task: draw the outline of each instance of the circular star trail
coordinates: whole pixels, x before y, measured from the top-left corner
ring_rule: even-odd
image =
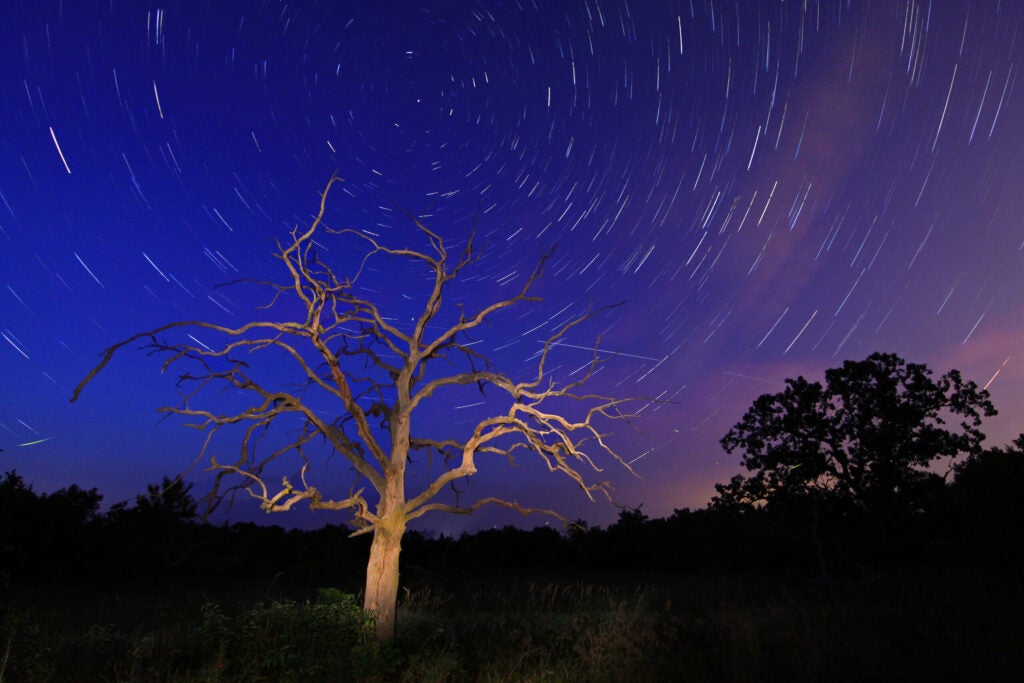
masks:
[[[1024,430],[1024,296],[1023,112],[1019,84],[1024,7],[1005,2],[771,0],[424,2],[62,2],[5,2],[0,20],[0,439],[6,464],[45,491],[72,483],[99,487],[113,503],[192,463],[199,438],[174,423],[157,427],[153,408],[176,400],[175,386],[144,353],[124,354],[71,407],[66,399],[102,349],[134,333],[184,318],[240,325],[265,299],[256,289],[215,287],[231,279],[275,277],[274,245],[296,225],[308,225],[327,179],[336,169],[346,182],[331,196],[329,220],[400,246],[416,238],[406,210],[459,246],[476,226],[486,253],[449,300],[470,308],[516,292],[545,248],[556,249],[538,289],[545,302],[496,317],[474,346],[510,372],[528,373],[544,338],[574,315],[615,303],[565,339],[551,360],[566,379],[588,362],[596,338],[604,364],[593,385],[602,392],[659,399],[612,441],[643,479],[603,462],[620,501],[658,514],[705,503],[714,486],[740,469],[716,442],[756,396],[799,374],[814,378],[844,361],[887,350],[942,372],[955,367],[990,391],[1002,415],[986,424],[991,444],[1004,444]],[[480,489],[606,523],[617,509],[591,504],[525,458],[519,470],[496,462],[480,473]],[[413,315],[424,279],[383,261],[375,265],[381,305],[398,321]],[[485,407],[459,404],[426,409],[425,422],[464,429]],[[324,253],[339,273],[355,265],[356,255],[325,242]],[[347,486],[345,468],[336,462],[327,471]]]

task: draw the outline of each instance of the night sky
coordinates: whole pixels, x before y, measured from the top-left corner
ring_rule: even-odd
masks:
[[[603,458],[617,501],[656,516],[706,504],[715,485],[741,470],[716,442],[760,393],[779,391],[786,377],[822,378],[824,369],[883,350],[943,372],[954,367],[989,390],[1000,415],[985,422],[989,445],[1004,445],[1024,430],[1024,104],[1019,82],[1024,52],[1024,3],[1005,0],[557,0],[481,1],[3,0],[0,22],[0,458],[43,492],[73,483],[102,490],[108,504],[133,496],[150,483],[188,468],[203,436],[154,410],[178,399],[174,378],[143,352],[128,348],[71,404],[71,391],[113,342],[177,319],[241,325],[268,299],[254,287],[214,288],[239,277],[278,278],[282,267],[270,254],[295,225],[307,226],[333,171],[346,180],[330,194],[329,224],[369,231],[393,246],[419,245],[415,230],[396,207],[406,208],[458,247],[476,223],[487,252],[449,299],[470,308],[516,292],[545,247],[557,246],[538,291],[545,301],[504,311],[476,335],[474,348],[520,379],[527,377],[545,336],[586,309],[625,301],[573,331],[549,359],[561,379],[576,377],[598,335],[604,364],[592,383],[597,391],[659,399],[611,441],[642,478]],[[516,469],[484,461],[469,496],[504,495],[607,525],[618,513],[608,502],[590,503],[572,484],[524,455]],[[443,396],[416,418],[431,436],[463,435],[497,396],[472,390]],[[397,321],[410,318],[423,291],[423,272],[379,258],[373,297]],[[310,482],[344,495],[354,477],[338,456],[319,462]],[[426,517],[423,527],[458,531],[509,519],[497,511],[472,518]],[[342,276],[358,262],[352,245],[323,239],[321,254]],[[272,517],[283,525],[348,521],[345,515],[321,513]],[[239,502],[230,519],[258,518],[256,504]],[[226,461],[237,450],[226,434],[214,448]],[[208,476],[198,466],[189,476],[201,491]]]

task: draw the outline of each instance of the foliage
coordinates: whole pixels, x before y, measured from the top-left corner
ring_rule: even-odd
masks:
[[[833,576],[860,576],[897,567],[971,563],[1003,567],[1024,556],[1017,530],[1024,521],[1024,508],[1019,492],[1024,483],[1021,436],[1009,447],[988,449],[956,466],[956,479],[935,493],[936,504],[919,514],[879,514],[870,520],[851,518],[842,506],[819,500],[817,544],[808,537],[815,501],[741,513],[717,506],[700,510],[677,510],[665,519],[650,519],[638,509],[623,508],[616,522],[604,529],[581,520],[564,532],[545,525],[529,530],[508,526],[453,537],[412,531],[403,540],[402,578],[406,586],[442,585],[474,576],[532,576],[554,571],[683,572],[708,576],[758,573],[794,577],[816,576],[824,560]],[[161,586],[184,581],[229,585],[256,582],[306,591],[329,582],[355,594],[369,553],[369,539],[336,524],[309,531],[243,523],[217,526],[186,522],[122,505],[104,513],[67,515],[63,496],[38,494],[15,472],[0,481],[0,510],[17,524],[0,525],[0,588],[73,581],[83,585]]]
[[[1024,523],[1024,434],[1020,434],[1009,447],[994,447],[969,457],[955,467],[956,476],[952,486],[953,507],[950,525],[962,535],[961,545],[967,546],[971,553],[989,563],[1024,563],[1024,542],[1020,531]]]
[[[150,484],[146,486],[146,493],[136,497],[134,509],[138,514],[161,519],[170,522],[186,523],[194,521],[197,516],[197,504],[191,493],[193,483],[185,483],[180,477],[173,479],[164,475],[159,484]]]
[[[16,471],[7,471],[0,483],[0,530],[0,578],[16,580],[28,576],[51,578],[74,576],[82,566],[66,562],[66,555],[76,556],[90,563],[91,532],[95,525],[102,497],[96,489],[83,489],[74,484],[48,494],[37,494]]]
[[[994,447],[977,454],[973,454],[955,467],[954,493],[972,516],[982,514],[990,523],[999,520],[1020,520],[1024,519],[1024,465],[1024,434],[1020,434],[1009,447]]]
[[[1019,582],[992,576],[943,572],[920,572],[880,582],[797,583],[756,578],[708,579],[663,576],[657,583],[545,580],[537,582],[478,581],[448,592],[429,589],[409,593],[401,608],[405,626],[394,642],[382,644],[361,635],[365,618],[351,595],[337,604],[321,601],[262,600],[238,608],[209,603],[198,614],[188,601],[164,595],[169,617],[161,626],[143,623],[126,614],[97,609],[95,592],[61,602],[51,610],[9,610],[0,618],[0,637],[7,647],[2,679],[35,683],[75,681],[224,682],[329,680],[338,682],[551,681],[718,681],[1016,680],[1024,663],[1024,625],[1019,618],[1024,599]]]
[[[402,628],[393,642],[372,638],[373,620],[350,590],[367,551],[365,537],[349,538],[344,527],[302,532],[249,525],[223,527],[183,523],[182,532],[198,548],[192,560],[175,567],[175,581],[137,584],[133,574],[107,587],[100,581],[123,563],[129,528],[114,522],[125,510],[65,522],[111,551],[99,566],[80,561],[87,549],[27,547],[26,565],[44,566],[58,557],[82,571],[73,590],[62,574],[50,574],[51,583],[34,585],[18,574],[0,606],[0,681],[136,680],[161,681],[522,681],[526,680],[675,681],[950,679],[1014,680],[1024,662],[1023,595],[1017,576],[1022,557],[1019,537],[1023,434],[1010,447],[989,449],[957,465],[950,508],[882,519],[883,534],[823,515],[832,542],[824,551],[840,570],[827,583],[813,582],[815,559],[793,531],[788,517],[768,511],[678,510],[666,519],[650,519],[638,509],[622,509],[617,522],[604,529],[583,523],[565,535],[543,526],[530,531],[509,527],[455,537],[410,534],[403,572],[408,587],[400,607]],[[46,505],[63,506],[61,497],[39,495],[14,472],[0,483],[0,506],[20,500],[46,519]],[[309,560],[316,586],[343,575],[351,584],[310,591],[280,561],[293,556]],[[857,566],[866,561],[878,568],[866,581]]]
[[[367,640],[372,623],[350,594],[329,592],[329,602],[298,602],[284,599],[255,603],[230,616],[216,603],[208,601],[201,606],[199,615],[185,613],[179,603],[175,620],[158,631],[129,628],[113,623],[95,622],[76,632],[65,625],[50,623],[49,617],[40,613],[8,614],[3,632],[10,642],[11,658],[7,671],[17,680],[99,680],[113,676],[119,679],[153,680],[299,681],[312,679],[347,680],[360,643]]]
[[[728,485],[716,485],[714,508],[748,510],[762,504],[781,507],[812,496],[846,512],[880,514],[927,509],[942,486],[942,477],[924,469],[939,458],[979,453],[984,436],[979,428],[982,417],[996,414],[988,393],[953,369],[935,380],[926,365],[907,363],[895,354],[875,353],[862,361],[845,361],[841,367],[825,371],[825,385],[799,377],[787,380],[784,392],[761,395],[737,424],[720,441],[727,452],[742,451],[741,465],[754,474],[734,477]]]

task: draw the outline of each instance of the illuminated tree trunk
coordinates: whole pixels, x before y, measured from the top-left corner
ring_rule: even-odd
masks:
[[[367,569],[364,608],[374,615],[377,640],[393,639],[395,633],[401,541],[406,529],[405,496],[405,458],[403,454],[408,454],[408,415],[400,415],[395,417],[392,427],[392,437],[394,445],[393,456],[389,467],[385,468],[386,486],[382,494],[377,513],[379,521],[375,526]]]
[[[387,640],[393,638],[395,634],[396,613],[399,582],[399,560],[401,549],[401,541],[405,528],[405,521],[400,511],[389,519],[384,519],[375,529],[367,568],[364,607],[368,611],[374,615],[377,640]]]

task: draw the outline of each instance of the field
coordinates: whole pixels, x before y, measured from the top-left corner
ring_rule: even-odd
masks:
[[[624,573],[579,576],[543,574],[419,584],[403,593],[396,642],[382,647],[367,637],[367,622],[353,595],[332,588],[297,592],[275,583],[147,587],[116,589],[21,587],[5,595],[0,650],[0,681],[418,681],[943,681],[1014,681],[1024,665],[1024,591],[1018,577],[961,570],[948,574],[934,568],[870,581],[805,581],[747,577],[712,578]]]

